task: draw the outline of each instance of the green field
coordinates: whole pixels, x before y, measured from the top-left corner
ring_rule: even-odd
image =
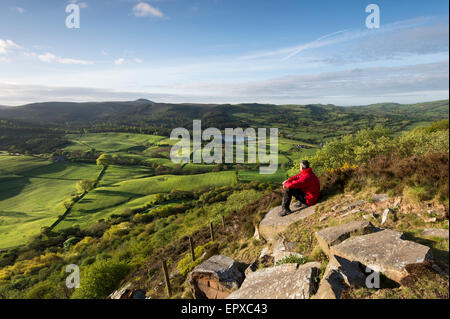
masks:
[[[140,150],[142,151],[142,146],[146,148],[158,145],[159,142],[165,139],[164,137],[151,135],[127,133],[121,133],[108,132],[104,133],[90,133],[79,135],[71,134],[66,137],[73,142],[73,143],[65,148],[67,150],[75,150],[88,151],[92,149],[104,152],[124,152]]]
[[[178,166],[182,175],[167,174],[155,176],[156,166],[174,170],[177,166],[169,158],[170,146],[177,142],[162,136],[139,134],[106,132],[104,133],[70,134],[65,137],[71,141],[62,151],[86,151],[94,150],[123,158],[135,159],[148,166],[126,165],[110,165],[95,189],[91,191],[81,200],[75,204],[71,212],[55,229],[62,229],[76,225],[86,227],[113,214],[119,214],[128,208],[143,207],[154,199],[155,194],[169,192],[174,189],[190,191],[233,184],[236,178],[234,170],[213,172],[215,165],[188,163]],[[67,161],[54,164],[45,157],[33,156],[13,156],[1,152],[0,159],[1,186],[0,205],[0,249],[24,244],[31,236],[39,233],[42,227],[52,225],[65,210],[63,203],[76,193],[76,183],[80,180],[95,180],[100,173],[101,167],[91,164]],[[239,181],[244,182],[254,181],[280,183],[286,178],[286,172],[291,162],[312,154],[317,150],[316,146],[292,139],[279,137],[278,162],[281,168],[273,175],[260,175],[258,169],[239,170]],[[312,148],[299,148],[298,144],[307,145]],[[248,152],[247,142],[243,149]]]
[[[88,151],[92,149],[125,158],[134,158],[149,166],[123,165],[110,165],[95,189],[89,192],[83,199],[76,203],[70,213],[55,229],[62,229],[76,225],[86,227],[113,214],[120,214],[127,208],[135,208],[144,206],[153,200],[155,194],[169,192],[174,189],[189,191],[231,185],[236,179],[234,170],[213,172],[215,165],[188,163],[179,166],[181,175],[172,175],[168,174],[155,176],[155,165],[172,169],[178,167],[169,158],[170,146],[177,142],[161,136],[126,133],[93,133],[65,136],[72,142],[63,149],[69,151]],[[65,210],[63,203],[76,193],[75,184],[80,180],[95,180],[102,168],[93,164],[66,161],[54,164],[44,157],[32,156],[10,156],[3,152],[0,156],[1,187],[0,204],[0,248],[15,246],[25,243],[31,236],[38,234],[42,227],[52,225]],[[239,181],[244,182],[257,181],[278,183],[284,180],[286,169],[280,169],[273,175],[261,175],[257,169],[239,171]],[[294,149],[299,142],[291,139],[280,138],[279,143],[280,153],[278,159],[280,164],[288,165],[292,160],[297,159],[305,150]],[[243,148],[247,151],[247,145]]]
[[[90,225],[99,219],[104,218],[113,213],[121,213],[125,208],[136,207],[152,200],[151,194],[167,193],[175,189],[189,191],[212,187],[231,185],[235,179],[235,175],[234,171],[224,171],[226,172],[209,173],[194,175],[185,175],[178,176],[170,175],[166,175],[143,178],[129,179],[106,186],[99,187],[89,193],[79,202],[76,205],[69,216],[62,222],[58,225],[57,229],[61,229],[76,225],[81,227],[85,227]]]
[[[76,182],[81,179],[95,179],[98,175],[101,168],[91,164],[69,163],[51,163],[47,160],[29,156],[0,156],[2,167],[0,178],[0,248],[16,246],[24,243],[32,236],[39,233],[42,227],[51,225],[65,210],[63,202],[71,197],[76,191]]]

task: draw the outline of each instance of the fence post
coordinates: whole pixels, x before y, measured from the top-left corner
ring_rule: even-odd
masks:
[[[168,295],[170,298],[172,294],[170,285],[170,281],[168,272],[166,262],[166,260],[163,260],[162,262],[162,266],[165,279],[167,290]]]
[[[210,231],[211,237],[211,241],[214,241],[214,231],[213,224],[211,221],[210,226]]]
[[[192,261],[195,261],[195,252],[192,238],[190,237],[189,236],[189,241],[192,258]]]

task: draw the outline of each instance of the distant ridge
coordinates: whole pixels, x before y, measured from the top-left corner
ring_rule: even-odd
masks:
[[[160,103],[141,98],[133,101],[87,102],[80,103],[70,102],[51,102],[35,103],[12,107],[0,107],[0,119],[17,120],[38,124],[53,125],[85,126],[95,124],[146,126],[152,126],[169,128],[180,127],[191,128],[193,119],[202,119],[202,125],[221,129],[229,127],[260,127],[262,116],[266,124],[281,127],[288,123],[292,126],[306,126],[315,121],[333,124],[336,120],[336,114],[340,114],[340,120],[344,120],[354,123],[358,120],[367,119],[367,117],[386,118],[416,122],[440,120],[449,116],[449,100],[412,104],[381,103],[364,106],[352,106],[348,107],[316,104],[306,105],[281,105],[252,103],[230,104]]]

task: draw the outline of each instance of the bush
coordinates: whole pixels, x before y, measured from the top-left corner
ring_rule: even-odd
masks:
[[[329,142],[321,149],[308,159],[313,169],[320,175],[324,174],[327,170],[340,168],[347,163],[351,165],[355,164],[360,165],[368,164],[372,159],[382,156],[396,156],[401,158],[424,155],[431,153],[449,152],[449,120],[442,121],[433,123],[426,127],[419,127],[409,132],[405,132],[399,137],[393,138],[392,133],[388,130],[378,126],[373,129],[367,129],[359,131],[356,135],[347,135]],[[296,162],[290,173],[292,174],[299,171],[300,167],[300,162]]]
[[[72,296],[72,299],[103,299],[113,292],[128,273],[130,271],[130,267],[124,263],[109,259],[110,260],[100,260],[85,268],[80,277],[80,288],[76,289]]]

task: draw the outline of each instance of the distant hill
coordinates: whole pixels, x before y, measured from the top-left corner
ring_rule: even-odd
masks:
[[[142,99],[134,101],[120,102],[93,102],[81,103],[55,102],[37,103],[0,109],[0,120],[17,121],[48,127],[71,128],[75,129],[86,128],[92,131],[133,131],[151,128],[159,134],[167,135],[172,128],[181,127],[191,129],[193,119],[202,119],[202,128],[215,127],[220,129],[242,127],[278,127],[282,137],[291,138],[318,145],[327,140],[380,124],[397,132],[429,122],[449,118],[449,105],[448,100],[414,104],[399,104],[389,103],[349,107],[316,104],[312,105],[235,104],[180,104],[160,103]],[[23,124],[9,124],[9,126],[24,127]]]

